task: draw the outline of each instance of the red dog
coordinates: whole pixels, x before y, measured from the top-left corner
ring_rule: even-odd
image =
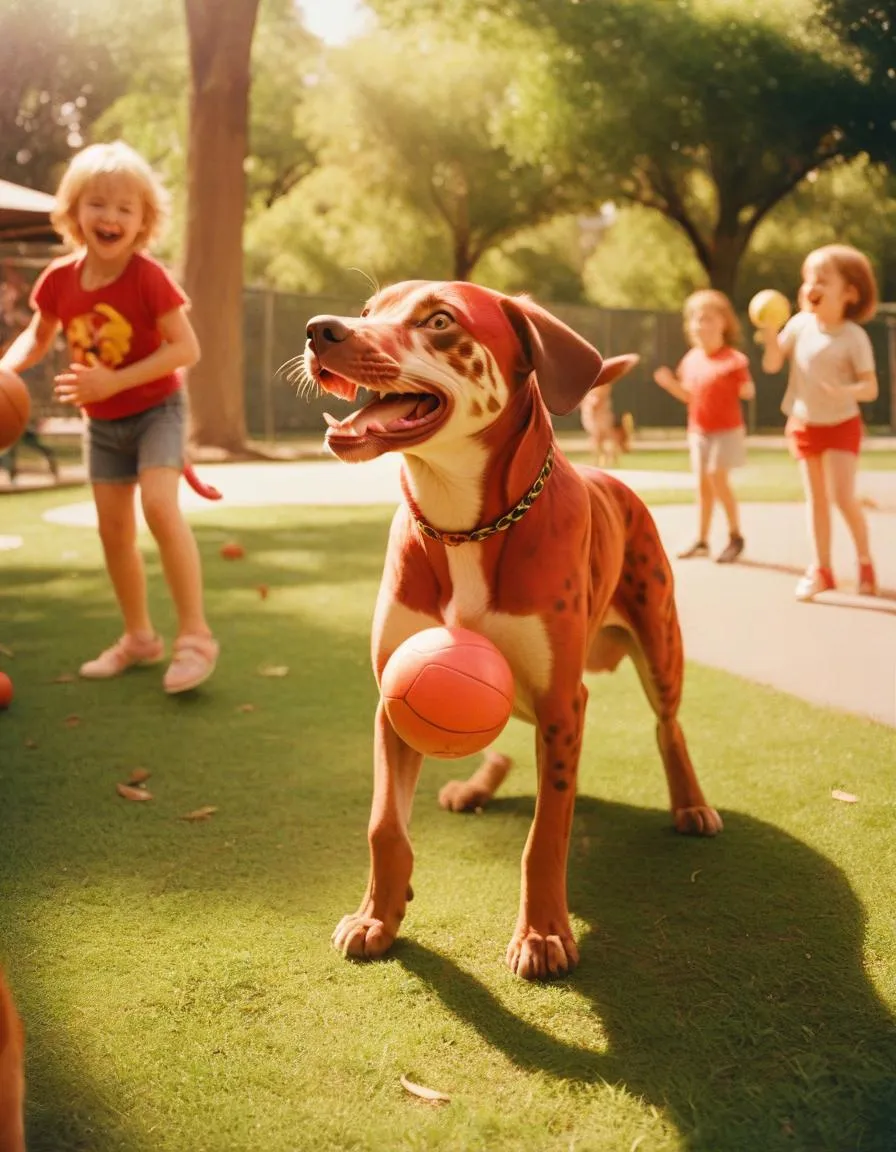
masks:
[[[359,319],[320,315],[309,322],[304,364],[307,376],[326,391],[351,401],[362,386],[374,393],[372,400],[340,423],[328,416],[327,444],[345,462],[366,461],[390,451],[402,452],[404,502],[395,513],[373,626],[372,655],[377,681],[392,651],[414,632],[439,624],[468,627],[487,635],[502,651],[515,674],[515,714],[535,724],[539,798],[523,858],[521,903],[506,962],[528,980],[566,973],[579,959],[567,916],[566,869],[587,693],[582,672],[615,668],[625,654],[632,656],[658,721],[658,737],[676,828],[682,832],[714,836],[723,823],[702,796],[676,716],[682,687],[683,653],[670,568],[651,517],[639,497],[613,478],[589,467],[578,472],[557,450],[549,413],[572,412],[592,385],[610,383],[637,362],[634,356],[607,361],[574,332],[534,303],[466,283],[413,281],[386,288],[370,301]],[[380,702],[375,720],[375,784],[369,832],[371,867],[367,890],[356,913],[342,918],[333,941],[347,956],[380,957],[395,939],[409,899],[413,857],[407,826],[423,757],[398,739]],[[443,789],[442,805],[456,809],[482,804],[492,793],[510,764],[498,757],[467,781]]]
[[[3,976],[0,971],[0,1152],[25,1152],[23,1115],[24,1083],[23,1060],[24,1032]]]

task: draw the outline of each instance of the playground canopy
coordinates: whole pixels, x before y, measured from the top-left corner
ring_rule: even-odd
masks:
[[[44,243],[59,243],[59,238],[50,222],[50,212],[54,206],[54,199],[51,195],[0,179],[0,242],[26,241]]]

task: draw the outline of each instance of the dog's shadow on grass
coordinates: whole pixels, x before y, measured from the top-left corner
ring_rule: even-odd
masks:
[[[746,815],[727,813],[725,834],[714,842],[675,836],[664,813],[581,797],[578,801],[570,857],[570,911],[590,926],[580,944],[581,964],[565,985],[589,1003],[602,1033],[593,1049],[571,1046],[513,1015],[485,986],[446,958],[405,939],[396,946],[395,959],[430,986],[452,1012],[521,1067],[580,1082],[606,1081],[666,1112],[689,1148],[725,1152],[781,1148],[884,1151],[896,1146],[896,1024],[865,975],[863,908],[838,867],[782,830]],[[531,818],[532,801],[510,799],[493,802],[492,815]],[[483,846],[488,851],[488,818],[483,818]]]

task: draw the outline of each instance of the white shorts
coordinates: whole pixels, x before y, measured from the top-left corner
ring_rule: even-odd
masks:
[[[707,472],[726,471],[742,466],[746,463],[746,428],[742,426],[737,428],[714,433],[707,433],[696,430],[688,431],[688,438],[692,467],[694,471]]]

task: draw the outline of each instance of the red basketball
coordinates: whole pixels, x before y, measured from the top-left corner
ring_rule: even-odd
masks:
[[[12,682],[10,678],[6,673],[0,672],[0,709],[4,709],[8,708],[13,699],[14,691]]]
[[[31,409],[30,395],[24,381],[16,373],[0,368],[0,451],[4,451],[11,447],[21,436],[29,421]]]
[[[490,640],[476,632],[461,628],[434,627],[417,633],[397,648],[387,662],[382,675],[381,692],[387,715],[399,736],[414,749],[432,757],[454,759],[481,751],[499,735],[511,715],[514,697],[513,675],[505,658]]]

